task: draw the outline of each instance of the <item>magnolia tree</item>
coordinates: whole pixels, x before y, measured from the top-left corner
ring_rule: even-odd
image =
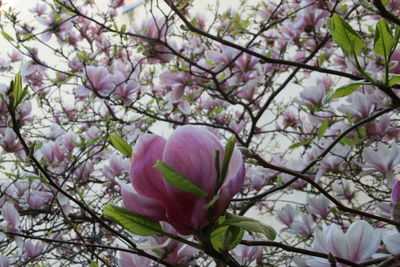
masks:
[[[234,7],[223,9],[217,1],[200,10],[201,1],[155,0],[146,2],[148,19],[127,24],[115,22],[124,0],[113,0],[104,8],[97,7],[94,0],[42,0],[29,10],[31,16],[23,15],[8,7],[1,17],[1,35],[14,48],[1,58],[0,110],[1,188],[0,266],[376,266],[398,266],[400,261],[400,184],[398,164],[400,160],[398,111],[400,107],[400,1],[335,1],[311,0],[241,1]]]

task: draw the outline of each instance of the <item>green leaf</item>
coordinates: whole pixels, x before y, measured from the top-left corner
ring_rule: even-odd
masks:
[[[4,38],[9,41],[14,41],[13,37],[12,37],[4,31],[1,32],[1,33]]]
[[[15,103],[15,105],[19,105],[18,104],[22,98],[23,94],[22,83],[22,77],[20,73],[17,73],[15,77],[12,90],[13,90],[13,96]]]
[[[266,225],[254,219],[242,216],[235,215],[231,214],[226,214],[226,220],[222,222],[222,225],[229,225],[238,227],[250,232],[254,232],[264,234],[268,239],[273,240],[274,240],[276,236],[276,232],[275,231],[272,227]]]
[[[322,123],[320,128],[319,129],[317,136],[318,139],[321,139],[325,133],[329,126],[329,122],[328,118],[325,118]]]
[[[106,205],[103,211],[104,215],[109,218],[113,221],[117,223],[125,229],[134,234],[142,236],[149,236],[157,234],[162,234],[163,232],[160,224],[159,223],[141,215],[136,214],[127,210],[123,208],[111,205]]]
[[[332,97],[332,99],[334,99],[344,97],[349,95],[356,91],[361,85],[366,85],[371,84],[368,82],[354,82],[356,83],[351,83],[347,85],[341,87],[337,89],[336,90]]]
[[[348,146],[352,146],[354,145],[354,141],[347,137],[343,137],[339,142],[340,144]]]
[[[201,188],[188,179],[182,174],[177,171],[166,163],[161,161],[158,161],[155,166],[156,168],[160,170],[164,177],[166,181],[174,187],[182,191],[190,193],[194,195],[207,198],[208,194]]]
[[[400,75],[391,75],[389,81],[389,86],[392,86],[400,83]]]
[[[389,4],[390,0],[381,0],[382,3],[385,7]]]
[[[305,146],[310,144],[310,140],[305,140],[294,144],[290,146],[289,145],[289,149],[293,149],[298,147]]]
[[[110,137],[111,144],[112,144],[115,149],[116,149],[122,154],[126,156],[131,157],[132,153],[132,149],[131,146],[122,139],[116,135],[115,134],[111,134]]]
[[[364,42],[357,33],[343,18],[338,15],[334,14],[333,17],[328,20],[328,28],[330,29],[334,42],[340,46],[346,54],[354,54],[352,53],[358,54],[364,45]]]
[[[244,231],[242,228],[234,226],[221,226],[223,227],[219,227],[212,232],[210,236],[211,241],[212,245],[216,250],[220,252],[224,250],[228,251],[234,249],[240,242],[243,239]]]
[[[326,94],[324,98],[323,99],[322,104],[325,105],[330,102],[334,93],[334,90],[331,88],[329,88],[326,92]]]
[[[232,138],[229,138],[225,148],[225,152],[224,157],[221,174],[222,181],[224,181],[226,175],[228,171],[229,165],[234,149],[236,141],[236,138],[234,137],[230,137]]]
[[[374,46],[374,51],[378,54],[384,57],[386,63],[387,62],[388,62],[393,49],[396,45],[396,42],[388,25],[383,18],[376,25],[375,31]]]
[[[98,267],[99,265],[95,262],[91,262],[90,267]]]

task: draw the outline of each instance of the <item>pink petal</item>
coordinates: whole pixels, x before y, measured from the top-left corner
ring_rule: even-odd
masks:
[[[144,135],[139,137],[133,150],[134,156],[131,164],[130,175],[132,184],[135,189],[140,195],[157,200],[163,203],[170,201],[170,197],[164,185],[164,179],[160,171],[154,167],[154,166],[158,160],[162,160],[162,155],[166,143],[165,139],[157,135]]]
[[[162,220],[166,220],[165,211],[164,207],[161,203],[157,201],[137,194],[131,185],[126,184],[118,179],[115,179],[118,184],[120,185],[121,189],[121,193],[125,208],[131,211],[157,221]]]
[[[204,128],[190,125],[187,125],[176,129],[168,140],[165,148],[163,158],[165,162],[187,177],[190,180],[207,192],[211,196],[216,185],[216,174],[215,161],[216,150],[217,148],[222,156],[224,149],[215,136]],[[171,193],[176,193],[177,190],[169,186],[168,189]]]
[[[215,216],[219,217],[224,211],[229,203],[230,199],[236,194],[240,191],[243,185],[245,177],[245,168],[241,153],[236,147],[230,161],[228,172],[224,182],[220,189],[218,193],[219,197],[218,202],[217,200],[216,207]]]

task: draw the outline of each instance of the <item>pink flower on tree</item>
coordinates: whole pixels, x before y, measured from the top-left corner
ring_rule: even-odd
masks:
[[[375,230],[365,221],[357,221],[351,224],[346,233],[337,225],[333,224],[329,226],[323,225],[323,229],[315,234],[314,248],[317,252],[330,253],[335,256],[340,257],[355,262],[361,262],[371,257],[378,249],[380,245],[381,237],[379,231]],[[326,266],[331,266],[327,259],[312,259],[306,262],[311,266],[319,267]],[[343,264],[339,264],[336,266],[344,266]]]
[[[394,175],[394,168],[400,161],[400,152],[398,146],[393,141],[390,146],[383,143],[379,143],[376,150],[371,149],[369,148],[365,149],[362,155],[365,161],[364,168],[367,168],[371,172],[377,171],[384,174],[390,185]]]
[[[43,243],[39,241],[34,241],[28,240],[25,242],[24,249],[25,247],[26,256],[29,258],[33,258],[41,254],[44,248],[44,244]]]
[[[220,150],[220,167],[224,156],[224,148],[215,136],[203,128],[194,126],[183,126],[174,131],[168,140],[160,136],[152,134],[140,136],[134,148],[134,154],[130,171],[131,182],[132,186],[120,182],[122,198],[127,209],[157,221],[165,221],[169,223],[181,234],[187,235],[207,225],[207,216],[209,211],[206,205],[216,194],[218,198],[213,206],[211,216],[214,220],[223,214],[231,198],[241,190],[245,176],[245,169],[241,153],[238,149],[234,149],[226,176],[219,189],[217,186],[217,171],[215,166],[216,150]],[[207,193],[206,197],[199,196],[176,189],[164,180],[162,173],[154,166],[158,161],[162,161],[183,175],[189,180]]]
[[[14,205],[9,202],[5,202],[2,207],[1,214],[5,221],[7,222],[8,226],[11,231],[17,231],[18,228],[19,230],[20,220],[20,216],[18,212],[15,208]]]
[[[392,204],[396,204],[396,203],[400,202],[400,180],[398,180],[396,179],[393,183],[392,193],[391,194],[391,198]]]
[[[385,245],[385,246],[390,253],[394,255],[399,255],[400,253],[400,233],[395,230],[391,230],[393,231],[383,231],[382,236],[382,240]]]
[[[93,66],[88,66],[86,69],[88,80],[86,84],[86,87],[91,90],[103,96],[105,96],[109,94],[114,87],[114,84],[112,78],[113,78],[105,67],[101,66],[97,67]]]
[[[135,254],[130,253],[120,251],[122,252],[119,252],[118,262],[118,266],[121,267],[138,267],[151,266],[151,261],[150,259],[145,257],[139,256]]]

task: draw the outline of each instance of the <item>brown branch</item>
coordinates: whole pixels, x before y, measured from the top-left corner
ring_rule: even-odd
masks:
[[[378,10],[380,15],[384,18],[400,26],[400,19],[396,16],[386,10],[386,9],[382,3],[381,0],[373,0],[373,4]]]

